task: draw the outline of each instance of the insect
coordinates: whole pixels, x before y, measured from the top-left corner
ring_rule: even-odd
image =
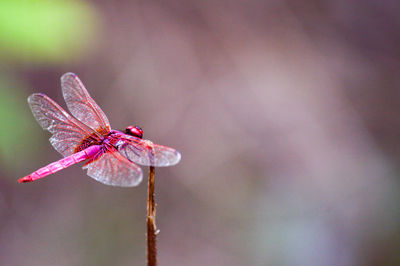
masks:
[[[172,148],[155,144],[148,140],[143,140],[143,130],[137,126],[127,126],[124,132],[112,130],[109,121],[104,113],[91,97],[78,77],[72,73],[66,73],[61,78],[62,93],[68,108],[73,116],[69,114],[54,101],[44,94],[40,93],[34,93],[28,98],[28,102],[35,118],[44,130],[48,130],[52,135],[49,141],[55,149],[65,157],[50,164],[18,180],[21,183],[37,180],[82,161],[86,161],[83,167],[89,176],[102,183],[109,185],[126,187],[137,186],[142,180],[142,170],[137,164],[148,166],[171,166],[177,164],[180,160],[181,156],[179,152]]]

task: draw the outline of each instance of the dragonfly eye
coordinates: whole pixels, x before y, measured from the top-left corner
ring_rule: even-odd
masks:
[[[127,128],[126,126],[125,133],[127,134],[138,138],[142,138],[143,136],[143,130],[138,126],[128,126]]]

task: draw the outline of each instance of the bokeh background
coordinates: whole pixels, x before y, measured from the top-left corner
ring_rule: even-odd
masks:
[[[93,97],[108,116],[114,129],[121,129],[130,124],[138,124],[144,129],[146,138],[177,149],[183,154],[182,161],[176,167],[156,169],[157,224],[160,230],[158,246],[160,265],[400,265],[400,259],[400,8],[396,0],[375,1],[335,0],[328,1],[264,0],[236,1],[93,1],[1,0],[0,8],[0,265],[145,265],[146,182],[135,188],[119,188],[103,185],[90,178],[76,165],[35,183],[19,184],[15,180],[61,157],[46,140],[51,136],[34,121],[26,100],[32,92],[43,92],[64,106],[59,79],[63,73],[72,71],[79,75]]]

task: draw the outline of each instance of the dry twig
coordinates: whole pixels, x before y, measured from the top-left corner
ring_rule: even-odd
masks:
[[[156,220],[156,206],[154,198],[154,190],[155,180],[154,182],[155,174],[155,167],[150,165],[149,170],[148,190],[147,209],[147,258],[148,266],[157,266],[157,257],[156,236],[157,232],[156,223],[155,218]]]

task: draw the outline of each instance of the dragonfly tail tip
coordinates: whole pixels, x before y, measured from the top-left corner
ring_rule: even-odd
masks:
[[[26,176],[24,177],[19,179],[18,182],[20,183],[24,183],[33,181],[31,177],[30,176]]]

